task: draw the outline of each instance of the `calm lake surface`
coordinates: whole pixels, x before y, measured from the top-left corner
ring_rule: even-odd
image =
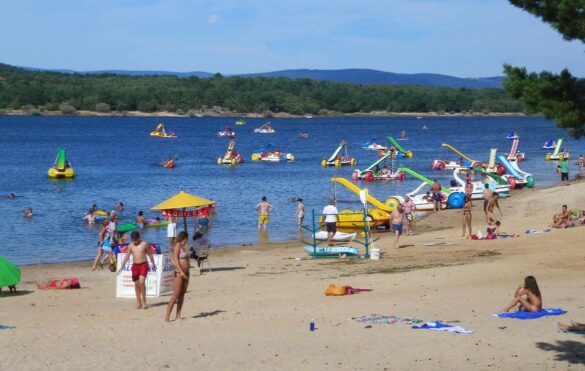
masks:
[[[329,179],[334,176],[351,177],[352,168],[321,168],[320,161],[331,154],[342,139],[347,139],[349,154],[358,158],[358,168],[363,169],[377,159],[376,154],[361,149],[362,144],[373,137],[398,136],[405,129],[409,140],[400,143],[414,153],[414,158],[397,162],[447,185],[452,177],[451,172],[432,172],[430,163],[436,158],[457,160],[458,156],[440,146],[445,141],[475,159],[486,160],[491,147],[507,153],[512,143],[504,137],[514,127],[520,136],[520,150],[527,154],[528,160],[520,164],[521,169],[533,173],[537,187],[556,183],[560,177],[555,173],[556,162],[545,162],[545,151],[540,147],[549,138],[563,137],[573,154],[572,172],[577,172],[574,159],[585,150],[585,142],[572,140],[552,122],[540,117],[402,118],[355,118],[271,119],[276,135],[253,134],[253,130],[267,120],[250,118],[245,126],[234,126],[235,118],[36,117],[0,116],[0,147],[2,158],[0,165],[0,209],[4,220],[0,227],[0,254],[19,265],[83,260],[95,257],[98,227],[86,227],[82,218],[93,202],[101,209],[111,210],[119,200],[127,207],[121,215],[121,223],[132,222],[137,212],[142,209],[149,218],[161,215],[148,209],[181,190],[215,200],[219,203],[209,238],[215,246],[238,246],[267,238],[257,233],[255,206],[263,195],[275,206],[269,228],[269,241],[296,240],[295,204],[290,199],[303,197],[308,215],[313,208],[319,213],[335,189]],[[216,160],[227,148],[228,140],[215,135],[228,124],[237,132],[237,150],[247,161],[233,168],[217,166]],[[47,170],[52,165],[59,147],[65,147],[76,172],[76,179],[69,181],[56,181],[47,179]],[[250,161],[251,151],[270,142],[285,152],[292,152],[297,160],[292,163],[258,163]],[[410,191],[421,182],[407,176],[407,181],[368,184],[371,193],[380,199]],[[358,196],[338,185],[336,189],[340,208],[359,209]],[[149,133],[160,122],[164,122],[167,129],[177,132],[178,139],[150,138]],[[145,240],[166,245],[166,228],[145,230]],[[173,154],[179,157],[176,170],[163,169],[158,163]],[[24,207],[33,207],[35,217],[28,219],[21,216]],[[299,132],[309,132],[310,138],[305,140],[298,137]],[[10,191],[19,196],[13,200],[5,198]],[[428,130],[420,129],[427,124]]]

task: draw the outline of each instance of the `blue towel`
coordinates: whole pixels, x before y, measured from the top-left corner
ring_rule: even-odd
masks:
[[[439,331],[444,331],[452,333],[463,333],[470,334],[474,332],[459,326],[455,326],[448,324],[443,323],[436,321],[432,322],[427,322],[421,325],[417,326],[412,326],[412,329],[423,329]]]
[[[503,313],[495,314],[496,317],[501,318],[514,318],[523,320],[540,318],[545,316],[562,315],[566,313],[566,311],[559,308],[544,308],[538,312],[528,312],[524,311]]]
[[[15,326],[10,326],[0,325],[0,330],[5,329],[12,329],[17,327]]]

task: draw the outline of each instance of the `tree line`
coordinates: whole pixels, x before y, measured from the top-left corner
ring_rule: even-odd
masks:
[[[33,113],[40,113],[46,110],[60,110],[67,114],[82,110],[103,112],[118,111],[136,111],[149,112],[166,111],[184,114],[207,107],[224,107],[235,113],[251,113],[284,112],[292,114],[318,114],[333,111],[343,113],[366,113],[374,111],[405,112],[479,112],[523,112],[524,108],[520,102],[508,97],[503,89],[482,89],[381,85],[360,85],[301,79],[253,77],[227,77],[217,74],[210,78],[163,76],[137,76],[106,74],[77,74],[27,70],[0,63],[0,109],[23,109]]]

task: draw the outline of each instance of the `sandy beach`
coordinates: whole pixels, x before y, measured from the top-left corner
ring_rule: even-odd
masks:
[[[130,370],[191,369],[201,367],[217,370],[266,369],[340,370],[447,369],[457,370],[582,368],[585,364],[585,335],[557,333],[556,322],[585,321],[584,245],[585,226],[526,236],[525,229],[545,229],[562,204],[568,204],[570,208],[585,208],[585,181],[565,186],[514,191],[513,197],[501,200],[503,215],[501,232],[520,234],[518,238],[477,241],[461,239],[461,210],[447,210],[429,216],[418,223],[415,236],[401,238],[401,249],[392,249],[393,235],[378,232],[376,245],[383,253],[381,260],[341,259],[307,259],[300,242],[271,243],[234,249],[213,250],[210,259],[213,270],[202,275],[193,268],[183,313],[185,319],[169,323],[163,321],[168,296],[149,299],[149,310],[134,310],[134,299],[115,299],[115,275],[106,270],[92,273],[88,262],[31,266],[23,267],[18,295],[5,294],[0,299],[0,325],[13,325],[16,329],[0,330],[0,369],[11,370],[49,369],[67,370],[111,367]],[[516,288],[526,275],[534,275],[538,280],[545,307],[559,307],[568,311],[566,315],[532,320],[500,319],[490,316],[509,303]],[[396,315],[426,321],[439,320],[473,330],[474,334],[456,334],[412,329],[406,324],[367,324],[355,322],[350,318],[370,314]],[[38,291],[33,282],[65,277],[78,277],[84,289],[69,291]],[[342,297],[328,297],[322,294],[329,283],[374,289],[370,292]],[[481,203],[476,202],[473,209],[473,231],[486,229]],[[317,331],[309,332],[310,319],[315,319]],[[423,246],[430,242],[445,242],[443,246]]]

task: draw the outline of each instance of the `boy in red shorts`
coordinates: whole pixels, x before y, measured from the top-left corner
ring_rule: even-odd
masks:
[[[152,270],[156,272],[156,267],[153,255],[149,247],[149,244],[144,241],[141,241],[139,232],[135,231],[131,235],[132,242],[128,245],[128,249],[120,268],[118,274],[122,271],[130,256],[132,254],[133,262],[131,270],[132,274],[132,279],[135,285],[135,290],[137,302],[136,309],[147,309],[146,298],[146,287],[145,283],[149,268],[147,260],[147,254],[152,262]]]

